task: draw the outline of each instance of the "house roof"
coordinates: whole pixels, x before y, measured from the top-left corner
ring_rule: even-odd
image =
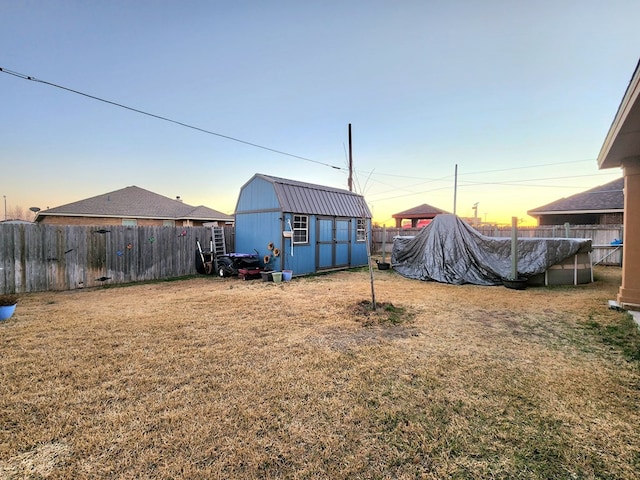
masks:
[[[624,183],[624,178],[620,178],[611,182],[571,196],[555,201],[551,203],[528,211],[527,213],[533,216],[549,214],[561,214],[568,213],[572,214],[583,213],[599,213],[624,212],[624,195],[623,191]]]
[[[437,215],[442,214],[446,214],[450,213],[435,207],[427,204],[423,204],[412,208],[392,215],[393,218],[397,218],[408,219],[412,218],[425,219],[433,218]]]
[[[625,93],[597,159],[599,168],[619,167],[625,159],[636,157],[636,160],[640,154],[640,61],[639,61]]]
[[[130,186],[125,188],[75,202],[38,212],[37,220],[44,216],[112,217],[125,218],[170,219],[183,219],[213,221],[232,221],[233,217],[204,206],[195,207],[174,199],[163,196],[136,186]]]
[[[346,190],[260,174],[255,174],[253,178],[260,178],[273,184],[279,202],[283,212],[344,217],[360,217],[371,218],[371,213],[362,195]]]

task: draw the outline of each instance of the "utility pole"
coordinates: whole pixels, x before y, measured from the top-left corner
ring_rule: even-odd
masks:
[[[456,211],[457,191],[457,176],[458,166],[459,165],[455,164],[454,183],[454,195],[453,210],[453,214],[456,215]]]
[[[6,195],[3,195],[4,199],[4,219],[6,222],[7,218],[7,210]]]
[[[352,143],[351,124],[348,125],[349,153],[349,168],[348,185],[349,191],[353,191],[353,187],[352,172],[353,168],[352,151]]]

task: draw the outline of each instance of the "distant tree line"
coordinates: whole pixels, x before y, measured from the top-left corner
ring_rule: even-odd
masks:
[[[4,216],[0,219],[5,220],[17,220],[32,221],[34,218],[34,214],[27,209],[26,209],[21,206],[18,205],[14,206],[8,206],[6,210],[6,219]]]

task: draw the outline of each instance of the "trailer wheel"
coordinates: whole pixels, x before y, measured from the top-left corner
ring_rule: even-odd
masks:
[[[220,266],[218,270],[218,273],[219,277],[223,278],[227,276],[226,270],[224,266]]]

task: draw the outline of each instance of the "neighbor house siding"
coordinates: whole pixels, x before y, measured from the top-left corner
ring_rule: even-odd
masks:
[[[43,216],[39,223],[53,225],[84,226],[112,226],[123,225],[123,218],[105,217],[89,217],[67,216]],[[166,226],[164,222],[169,221],[174,222],[176,226],[202,226],[204,222],[199,220],[151,219],[145,219],[129,217],[127,219],[135,219],[138,226]]]
[[[547,214],[538,216],[538,224],[542,226],[563,225],[567,223],[574,225],[599,225],[622,224],[624,216],[622,212],[615,212],[611,213],[595,213],[573,214],[569,213],[563,214]]]

